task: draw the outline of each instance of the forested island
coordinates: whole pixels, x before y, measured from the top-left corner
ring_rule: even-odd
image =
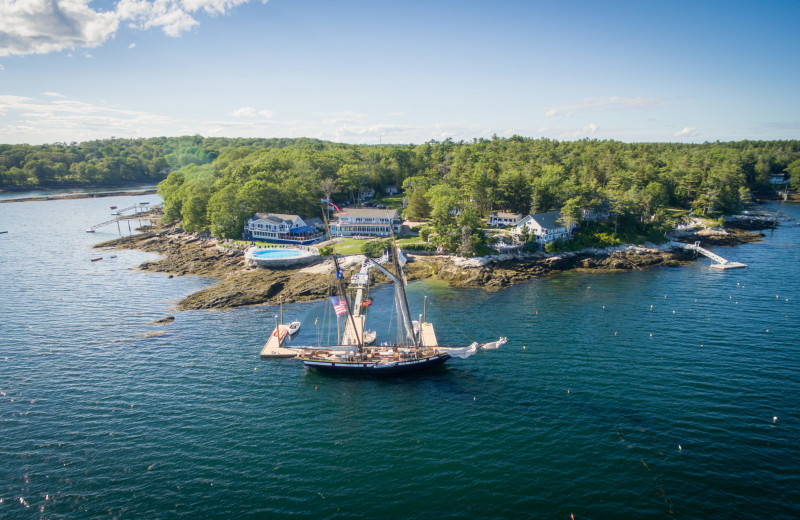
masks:
[[[240,238],[245,220],[257,212],[285,213],[319,217],[321,197],[343,204],[356,201],[361,190],[374,189],[379,199],[387,187],[395,185],[407,202],[404,217],[431,223],[424,235],[439,249],[470,256],[487,252],[483,220],[495,210],[526,214],[559,209],[566,223],[577,223],[586,211],[601,211],[614,215],[613,222],[578,236],[572,247],[613,245],[662,238],[678,217],[689,211],[708,217],[739,213],[757,195],[773,193],[770,179],[783,175],[795,191],[800,185],[800,141],[747,141],[694,144],[666,143],[625,143],[616,141],[532,139],[518,136],[455,142],[449,139],[416,145],[352,145],[309,139],[239,139],[188,136],[175,138],[121,139],[42,145],[0,145],[0,189],[27,189],[66,186],[99,186],[160,181],[166,221],[180,220],[186,232],[208,231],[215,237]]]

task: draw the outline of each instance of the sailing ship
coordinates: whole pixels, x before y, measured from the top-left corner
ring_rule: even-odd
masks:
[[[337,331],[337,344],[313,348],[309,347],[303,348],[298,356],[308,368],[324,372],[358,375],[395,375],[412,373],[427,370],[444,364],[451,356],[446,350],[439,348],[432,324],[422,319],[419,324],[419,331],[415,333],[406,291],[407,280],[403,270],[405,260],[397,245],[394,235],[390,229],[391,249],[378,260],[368,258],[355,280],[351,279],[351,283],[357,290],[350,306],[348,302],[343,273],[336,252],[332,254],[338,298],[332,298],[337,316],[346,315],[345,333],[340,338]],[[387,277],[394,285],[394,304],[400,323],[400,336],[397,341],[370,346],[370,336],[365,329],[366,316],[361,313],[363,302],[363,290],[368,286],[369,272],[373,267]],[[326,214],[323,208],[323,218],[329,238],[331,236]],[[376,333],[371,339],[375,342]]]

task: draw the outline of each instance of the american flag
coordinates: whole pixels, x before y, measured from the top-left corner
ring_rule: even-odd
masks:
[[[345,300],[340,298],[332,297],[330,298],[337,316],[342,314],[347,313],[347,304]]]

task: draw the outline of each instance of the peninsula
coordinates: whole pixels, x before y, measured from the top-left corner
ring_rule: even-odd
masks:
[[[186,233],[178,222],[144,229],[141,233],[95,244],[95,248],[133,249],[161,254],[161,259],[141,264],[138,268],[144,271],[167,274],[171,276],[193,275],[218,279],[215,284],[188,296],[178,304],[179,310],[220,309],[259,304],[278,304],[280,297],[285,302],[302,302],[326,299],[330,293],[332,262],[321,258],[319,263],[305,267],[272,269],[247,265],[241,250],[226,248],[216,239],[204,233]],[[657,266],[677,267],[691,262],[696,258],[692,252],[675,247],[626,245],[607,249],[593,249],[557,254],[536,253],[506,254],[474,258],[464,258],[452,255],[408,253],[407,273],[410,280],[428,279],[444,281],[456,287],[474,287],[496,290],[540,276],[572,269],[603,270],[631,270]],[[732,245],[759,240],[762,233],[731,229],[721,233],[709,234],[707,230],[686,235],[683,239],[691,242],[698,240],[707,245]],[[342,259],[348,275],[356,272],[365,256],[352,255]],[[378,284],[389,281],[378,278]]]

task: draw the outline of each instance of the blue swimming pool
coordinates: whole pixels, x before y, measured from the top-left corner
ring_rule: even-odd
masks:
[[[301,255],[302,251],[295,249],[262,249],[264,250],[259,250],[252,253],[252,258],[263,259],[281,259],[297,257]]]

